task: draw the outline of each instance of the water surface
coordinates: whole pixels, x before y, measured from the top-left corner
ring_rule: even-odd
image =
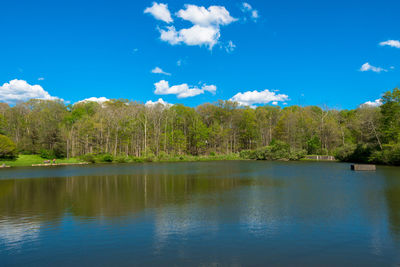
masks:
[[[140,266],[159,265],[198,266],[220,265],[225,266],[283,265],[398,266],[400,262],[400,168],[379,166],[376,172],[352,172],[348,164],[335,163],[238,161],[222,162],[170,163],[72,166],[48,168],[14,168],[0,171],[0,265],[81,266]]]

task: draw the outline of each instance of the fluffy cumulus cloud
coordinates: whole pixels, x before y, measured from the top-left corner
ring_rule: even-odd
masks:
[[[376,67],[371,65],[367,62],[368,63],[363,64],[360,69],[361,73],[362,72],[370,71],[378,73],[383,72],[387,72],[387,70],[380,67]]]
[[[179,10],[176,15],[184,20],[189,21],[195,25],[206,27],[211,26],[227,25],[237,20],[231,16],[229,12],[225,7],[221,6],[210,6],[207,10],[204,6],[189,5],[185,5],[185,9]]]
[[[220,30],[220,26],[228,25],[237,20],[231,16],[228,10],[222,6],[211,6],[208,8],[201,6],[186,4],[184,8],[178,11],[175,15],[182,20],[192,23],[193,25],[187,28],[177,29],[173,26],[168,26],[164,28],[159,28],[161,40],[167,42],[172,45],[176,45],[183,44],[191,46],[206,46],[211,50],[218,42],[221,35]],[[151,12],[149,10],[164,4],[153,3],[152,7],[145,10],[146,14]],[[174,21],[172,19],[162,20],[169,23]],[[166,4],[162,7],[167,9]],[[152,13],[156,18],[156,16]]]
[[[5,102],[10,104],[14,104],[20,101],[26,101],[30,99],[34,99],[53,100],[60,99],[57,97],[52,96],[39,85],[31,85],[24,80],[14,79],[7,83],[4,83],[0,88],[0,101]]]
[[[398,40],[386,40],[388,41],[380,42],[381,47],[382,46],[389,46],[397,48],[400,48],[400,41]]]
[[[173,20],[167,4],[163,4],[161,3],[159,4],[155,2],[154,1],[152,6],[145,9],[143,13],[147,13],[153,15],[153,17],[159,20],[161,20],[167,23],[172,23],[173,21]]]
[[[94,102],[98,102],[96,103],[102,104],[110,100],[111,99],[109,99],[105,97],[89,97],[91,98],[87,98],[83,100],[77,102],[77,103]]]
[[[173,26],[169,27],[165,30],[161,29],[160,31],[161,35],[160,39],[174,45],[183,43],[190,46],[201,46],[203,45],[208,46],[209,49],[212,49],[214,45],[218,42],[220,35],[219,29],[211,26],[207,27],[200,26],[195,24],[193,27],[186,29],[182,29],[178,31]]]
[[[249,14],[251,18],[255,21],[259,18],[259,14],[258,10],[254,9],[249,3],[245,2],[243,2],[241,8],[244,13]]]
[[[267,104],[272,102],[273,105],[278,105],[278,102],[284,102],[288,100],[290,100],[289,99],[288,95],[282,94],[278,94],[274,92],[267,89],[263,90],[265,91],[249,91],[242,93],[238,93],[229,100],[231,101],[238,102],[240,105],[253,107],[254,108],[256,103],[257,104]]]
[[[170,76],[171,74],[164,71],[160,68],[159,67],[155,67],[151,72],[155,74],[161,74],[168,75]]]
[[[156,101],[152,101],[150,100],[145,103],[145,105],[150,107],[158,105],[161,105],[167,107],[171,106],[173,105],[165,101],[161,98],[160,98]]]
[[[216,94],[215,93],[217,89],[215,85],[208,85],[204,84],[201,88],[196,87],[192,87],[185,83],[185,84],[170,86],[168,81],[162,80],[154,84],[155,85],[155,89],[154,93],[160,95],[166,95],[173,94],[177,96],[179,98],[186,98],[196,96],[202,94],[203,94],[207,91],[211,93]]]
[[[363,105],[375,107],[381,106],[382,104],[382,99],[377,99],[374,101],[368,101],[361,105]]]

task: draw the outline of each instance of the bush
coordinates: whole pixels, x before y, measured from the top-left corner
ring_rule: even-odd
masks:
[[[166,152],[162,151],[161,151],[158,156],[158,158],[157,156],[158,160],[165,160],[169,158],[169,156]]]
[[[110,154],[104,154],[100,156],[100,160],[103,162],[112,162],[113,160],[113,156]]]
[[[291,152],[289,158],[289,160],[299,160],[303,158],[307,155],[307,151],[305,150],[296,150],[298,151]]]
[[[90,163],[94,163],[96,162],[95,157],[93,154],[87,154],[80,157],[83,161]]]
[[[239,154],[240,158],[247,159],[256,159],[256,155],[255,151],[249,150],[241,150]]]
[[[307,152],[309,155],[313,154],[317,154],[320,150],[321,144],[320,139],[316,136],[314,136],[308,140],[307,143]]]
[[[120,156],[116,158],[115,161],[119,163],[127,163],[129,160],[129,158],[125,156]]]
[[[39,154],[41,158],[45,159],[49,159],[50,160],[55,158],[56,157],[53,150],[51,150],[41,149],[40,152],[40,154]]]
[[[66,157],[65,145],[61,144],[56,144],[54,147],[53,151],[54,157],[58,159],[62,159]]]
[[[396,165],[400,165],[400,145],[385,145],[382,151],[377,151],[373,152],[370,158],[370,161],[374,163],[381,164]]]
[[[289,145],[283,142],[279,141],[273,141],[270,145],[256,150],[242,150],[239,154],[241,158],[247,159],[268,160],[298,160],[305,157],[307,153],[305,150],[300,150],[291,152]]]
[[[366,145],[362,145],[360,144],[358,145],[346,145],[340,148],[335,150],[335,156],[338,160],[346,162],[364,163],[368,163],[371,162],[372,151],[373,152],[372,148]]]
[[[141,163],[143,163],[143,159],[139,157],[133,157],[131,158],[132,162]]]
[[[0,136],[0,158],[5,159],[12,159],[16,158],[17,154],[16,146],[14,142],[9,138],[7,136],[1,135]]]
[[[335,158],[341,161],[349,161],[349,160],[354,152],[356,148],[356,145],[350,144],[345,144],[344,146],[337,148],[334,152],[334,154]]]
[[[256,153],[257,159],[262,160],[272,160],[289,159],[290,157],[290,146],[287,144],[281,141],[272,141],[270,145],[257,151]]]

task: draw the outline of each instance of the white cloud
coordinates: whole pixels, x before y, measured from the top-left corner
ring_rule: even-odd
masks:
[[[178,11],[175,15],[178,17],[193,24],[191,27],[179,29],[178,30],[173,26],[168,26],[159,30],[161,40],[167,42],[172,45],[185,44],[191,46],[206,46],[211,50],[218,42],[221,35],[220,32],[220,26],[227,25],[237,20],[236,18],[232,17],[227,9],[222,6],[210,6],[207,10],[204,6],[189,5],[185,5],[185,8]],[[154,3],[153,6],[163,5]],[[172,23],[172,17],[171,20],[166,20]],[[167,6],[163,7],[167,9]]]
[[[242,5],[242,12],[247,13],[249,14],[251,18],[255,21],[259,18],[259,15],[258,10],[254,9],[253,8],[249,3],[243,2]]]
[[[177,66],[181,66],[183,63],[183,62],[180,58],[177,62]]]
[[[397,48],[400,48],[400,41],[398,40],[387,40],[389,41],[380,42],[379,45],[382,46],[389,46]]]
[[[211,26],[227,25],[237,20],[231,16],[229,12],[225,7],[221,6],[210,6],[207,10],[204,6],[189,5],[185,5],[185,9],[179,10],[176,15],[181,18],[188,21],[192,22],[194,25],[198,25],[206,27]]]
[[[19,101],[26,101],[30,99],[34,99],[53,100],[60,99],[57,97],[52,96],[39,85],[31,85],[26,82],[27,81],[15,79],[8,83],[4,83],[0,88],[0,101],[5,102],[10,104],[14,104]]]
[[[376,67],[371,65],[367,62],[368,63],[363,64],[360,69],[361,72],[372,71],[378,73],[383,72],[381,71],[386,72],[387,72],[387,70],[380,67]]]
[[[255,108],[254,104],[267,104],[271,102],[272,102],[273,106],[278,104],[278,102],[283,102],[289,100],[289,99],[288,95],[282,94],[277,94],[274,92],[267,89],[263,90],[265,91],[248,91],[243,93],[239,93],[234,96],[229,100],[232,101],[237,102],[241,105],[248,106]]]
[[[252,10],[252,6],[249,4],[245,2],[243,2],[242,5],[242,10],[245,11],[251,11]]]
[[[91,98],[87,98],[83,100],[77,102],[77,103],[94,102],[98,102],[96,103],[102,104],[110,100],[111,99],[109,99],[105,97],[89,97]]]
[[[162,74],[171,76],[170,75],[172,74],[163,71],[161,68],[157,67],[155,67],[151,72],[155,74]]]
[[[231,41],[229,41],[227,45],[225,47],[226,52],[228,53],[232,53],[236,47],[236,45]]]
[[[154,106],[159,104],[167,107],[171,106],[173,105],[165,101],[161,98],[157,99],[159,100],[153,102],[153,101],[150,100],[145,103],[146,106]]]
[[[376,100],[372,102],[373,101],[368,101],[361,105],[361,106],[364,105],[375,107],[381,106],[382,104],[382,99],[376,99]]]
[[[46,78],[41,77],[38,78],[39,81],[42,81]]]
[[[145,9],[144,12],[144,13],[148,13],[153,15],[155,19],[161,20],[167,23],[172,23],[173,21],[167,4],[163,4],[161,3],[159,4],[155,2],[154,1],[152,6]]]
[[[155,89],[154,93],[158,95],[166,95],[173,94],[177,95],[178,98],[184,98],[196,96],[202,94],[206,91],[215,94],[215,93],[217,89],[215,85],[208,85],[204,84],[201,88],[195,87],[191,87],[187,84],[185,82],[185,84],[170,86],[169,85],[168,81],[162,80],[154,84],[155,85]]]
[[[206,27],[195,25],[190,28],[183,29],[176,31],[175,27],[171,26],[172,27],[167,27],[167,30],[160,30],[161,36],[161,40],[165,41],[173,45],[181,44],[183,43],[190,46],[200,46],[205,45],[211,50],[218,41],[220,37],[220,33],[219,29],[211,26]]]

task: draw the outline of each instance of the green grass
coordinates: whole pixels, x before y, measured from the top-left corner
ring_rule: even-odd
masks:
[[[12,160],[0,160],[0,165],[5,164],[8,166],[16,167],[17,166],[32,166],[32,164],[43,164],[45,160],[38,155],[19,155],[18,159]],[[75,158],[71,158],[69,159],[58,159],[57,158],[56,163],[77,163],[82,162]]]
[[[121,162],[131,163],[138,162],[136,163],[145,162],[183,162],[206,161],[210,161],[233,160],[241,160],[238,154],[230,154],[226,155],[213,155],[215,156],[207,155],[209,156],[204,155],[200,156],[184,155],[180,156],[164,155],[164,157],[155,157],[157,156],[149,157],[124,157],[122,161],[118,161],[119,157],[114,158],[113,163],[123,163]],[[19,155],[18,159],[12,160],[0,160],[0,165],[5,164],[12,167],[32,166],[34,164],[43,164],[45,160],[38,155]],[[77,158],[72,158],[68,159],[57,159],[55,163],[78,163],[84,161]],[[95,157],[95,163],[104,163],[101,159],[101,157]]]

